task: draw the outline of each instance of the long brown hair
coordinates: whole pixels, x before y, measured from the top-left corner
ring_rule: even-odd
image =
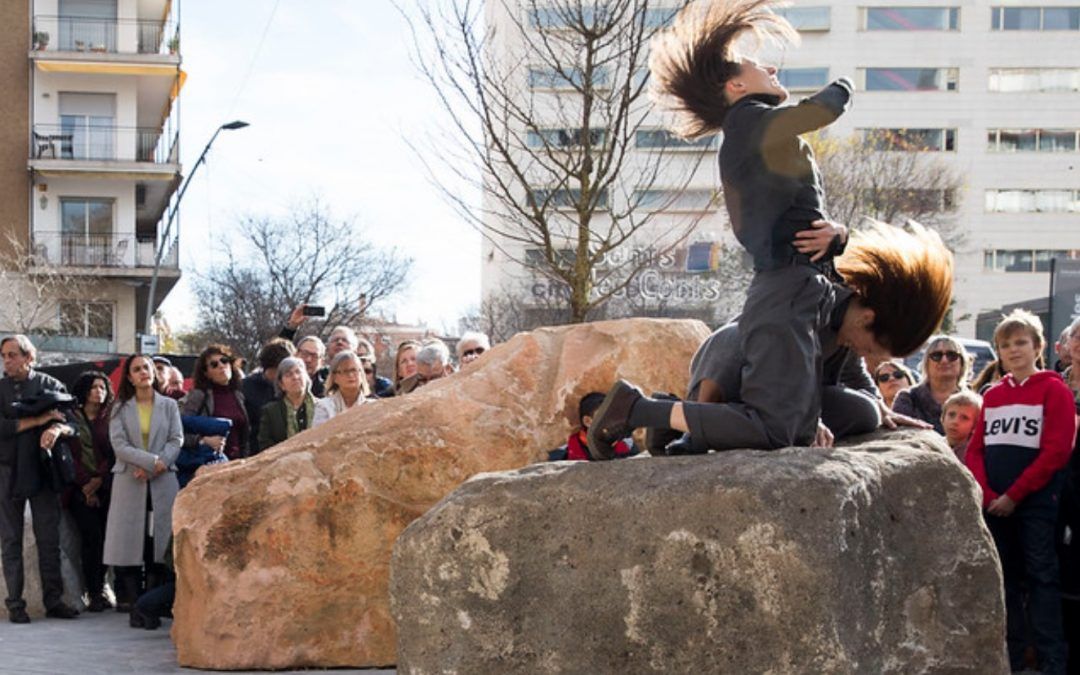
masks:
[[[725,83],[740,73],[741,60],[734,50],[735,41],[745,33],[751,33],[760,41],[797,44],[800,38],[787,20],[771,11],[777,0],[728,0],[721,2],[695,2],[681,9],[670,28],[659,32],[653,37],[650,47],[650,73],[653,99],[660,105],[675,112],[677,117],[671,130],[682,138],[691,139],[709,135],[720,130],[731,104],[725,96]]]
[[[162,384],[158,379],[152,356],[140,353],[135,353],[128,356],[123,363],[122,374],[117,392],[117,400],[124,403],[134,397],[136,390],[130,379],[130,369],[135,359],[139,358],[143,358],[149,361],[153,388],[156,393],[161,393]]]
[[[230,379],[226,387],[232,390],[239,389],[242,377],[236,367],[235,358],[232,351],[228,346],[220,344],[211,344],[201,352],[196,363],[193,379],[194,389],[209,390],[213,384],[208,375],[208,361],[211,356],[220,355],[228,359],[230,363]]]
[[[874,311],[874,320],[870,327],[877,341],[895,356],[905,356],[915,351],[937,330],[951,303],[953,280],[953,257],[937,233],[909,220],[905,229],[874,221],[866,228],[853,232],[845,254],[836,260],[836,267],[846,283],[855,291],[858,302]]]

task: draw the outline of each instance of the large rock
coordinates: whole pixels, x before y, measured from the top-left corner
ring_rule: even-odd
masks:
[[[561,463],[474,477],[406,529],[396,543],[392,565],[392,607],[399,631],[398,671],[410,673],[848,673],[1005,673],[1003,593],[996,553],[981,516],[975,483],[941,443],[927,433],[886,435],[856,447],[830,450],[734,451],[704,456],[583,464]]]
[[[217,669],[276,668],[386,665],[396,662],[396,633],[389,609],[389,567],[393,542],[406,525],[475,473],[518,468],[545,457],[545,451],[566,441],[580,396],[592,390],[605,390],[619,374],[654,389],[680,391],[686,387],[690,357],[708,332],[703,323],[684,321],[629,320],[538,330],[501,344],[460,373],[403,397],[363,405],[248,461],[230,463],[197,478],[178,496],[173,514],[178,584],[173,635],[181,665]]]

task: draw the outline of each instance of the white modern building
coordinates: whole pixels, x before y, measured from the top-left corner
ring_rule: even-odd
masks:
[[[21,293],[26,305],[41,304],[33,322],[7,312],[0,330],[30,330],[44,350],[83,354],[134,352],[136,334],[148,331],[142,324],[148,302],[156,308],[179,279],[177,227],[163,240],[169,205],[180,182],[178,96],[184,80],[179,51],[179,11],[174,0],[11,0],[0,11],[5,34],[0,43],[0,79],[5,83],[5,128],[0,139],[0,194],[4,195],[0,224],[4,250],[27,259]],[[50,288],[47,297],[32,298],[47,278],[60,276],[73,283]],[[158,248],[163,243],[156,298],[148,296]]]
[[[964,236],[957,245],[956,314],[960,334],[974,337],[977,314],[1008,304],[1047,296],[1051,258],[1080,258],[1080,4],[1025,2],[1004,6],[983,1],[874,3],[797,1],[783,12],[802,34],[802,45],[780,56],[781,78],[796,96],[806,95],[842,74],[853,78],[858,89],[852,110],[831,127],[830,134],[844,135],[890,129],[910,147],[920,147],[959,169],[965,178],[961,194],[945,197],[958,200],[957,225]],[[483,282],[485,296],[522,271],[493,245],[485,244]],[[716,187],[718,179],[714,154],[709,148],[682,148],[680,152],[708,154],[689,184],[691,198]],[[724,239],[724,215],[708,208],[688,244]],[[498,31],[510,21],[530,21],[529,16],[507,17],[500,3],[489,3],[488,17]],[[634,151],[648,154],[650,137],[644,134]],[[499,44],[512,59],[521,44]],[[679,184],[679,165],[673,165],[668,183]]]

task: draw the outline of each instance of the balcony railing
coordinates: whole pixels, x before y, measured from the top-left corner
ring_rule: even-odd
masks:
[[[90,161],[122,161],[164,164],[178,162],[177,147],[178,132],[174,132],[171,138],[159,129],[103,125],[81,122],[70,124],[35,124],[33,129],[31,155],[32,159],[52,159]]]
[[[179,30],[173,21],[133,19],[107,19],[88,17],[48,15],[37,15],[34,19],[32,38],[33,48],[38,51],[138,54],[176,54],[179,47]]]
[[[140,238],[133,234],[93,234],[34,230],[32,252],[36,263],[42,265],[66,267],[139,268],[153,268],[155,260],[155,240]],[[162,257],[161,267],[178,269],[178,242],[173,238]]]

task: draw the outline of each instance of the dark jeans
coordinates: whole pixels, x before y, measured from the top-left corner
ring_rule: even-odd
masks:
[[[23,595],[24,584],[23,553],[24,519],[26,504],[30,503],[33,530],[38,550],[38,561],[43,593],[43,604],[48,610],[62,603],[63,585],[61,570],[59,541],[60,505],[58,495],[46,489],[28,500],[11,498],[12,467],[0,465],[0,552],[8,594],[5,602],[8,609],[24,609],[26,605]]]
[[[1029,626],[1038,654],[1042,672],[1046,675],[1064,675],[1066,671],[1066,645],[1063,632],[1059,569],[1055,542],[1056,512],[1041,505],[1032,508],[1024,501],[1010,516],[1003,518],[986,514],[986,521],[995,541],[1003,569],[1007,618],[1007,640],[1010,662],[1014,670],[1023,670],[1027,618],[1024,612],[1024,589],[1028,592]]]
[[[149,590],[138,598],[135,606],[143,615],[156,618],[162,618],[170,615],[175,597],[175,577],[171,577],[169,581]]]
[[[87,505],[81,489],[77,489],[70,502],[69,509],[80,533],[81,547],[81,561],[86,589],[91,598],[103,592],[106,567],[102,562],[104,539],[108,510],[107,501],[96,507]],[[99,497],[105,491],[101,488],[98,492]]]

